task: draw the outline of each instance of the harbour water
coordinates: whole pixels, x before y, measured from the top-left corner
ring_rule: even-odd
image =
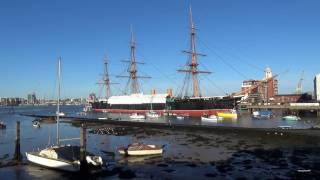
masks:
[[[320,163],[320,157],[312,150],[318,145],[307,138],[297,138],[288,136],[284,137],[259,135],[253,137],[249,134],[238,135],[230,133],[222,134],[217,133],[163,130],[128,127],[124,127],[124,134],[118,135],[103,135],[90,133],[92,129],[103,128],[112,128],[116,126],[99,124],[88,126],[87,150],[102,156],[105,162],[109,164],[115,164],[118,169],[114,168],[107,173],[98,175],[97,178],[139,177],[144,178],[154,177],[155,179],[172,178],[198,177],[209,178],[213,176],[222,178],[228,176],[233,177],[237,176],[241,177],[246,175],[240,172],[244,165],[236,165],[237,161],[250,160],[252,168],[248,168],[249,175],[260,177],[261,174],[256,173],[254,169],[260,168],[259,172],[265,172],[264,177],[268,178],[277,176],[273,174],[268,174],[269,169],[261,166],[273,168],[274,164],[267,162],[258,164],[254,163],[259,156],[260,150],[264,153],[273,152],[281,149],[281,158],[286,160],[288,168],[273,170],[274,173],[278,173],[281,178],[289,176],[298,169],[319,167],[314,163]],[[54,144],[56,135],[56,123],[42,123],[40,128],[32,128],[32,121],[36,118],[19,115],[23,113],[42,115],[54,115],[56,106],[24,106],[12,109],[7,107],[0,107],[0,119],[7,125],[6,129],[0,130],[0,176],[4,175],[9,179],[40,179],[49,177],[53,179],[62,178],[70,179],[70,175],[66,173],[47,169],[33,165],[26,164],[25,152]],[[267,120],[255,120],[247,115],[243,115],[237,120],[225,120],[217,123],[203,122],[199,119],[189,118],[178,120],[172,117],[162,117],[156,120],[146,119],[145,123],[156,122],[163,123],[220,126],[263,128],[275,128],[281,125],[287,125],[297,129],[305,129],[316,125],[320,119],[304,117],[299,121],[282,121],[280,116]],[[117,152],[117,148],[134,142],[140,142],[156,144],[165,146],[165,153],[159,157],[122,157]],[[68,116],[98,118],[107,116],[121,121],[129,120],[127,114],[88,113],[84,114],[81,106],[62,106],[61,108]],[[13,158],[16,120],[21,122],[21,152],[24,156],[23,165],[11,167],[4,165]],[[80,132],[79,124],[67,120],[60,125],[61,138],[77,138]],[[303,147],[304,159],[313,158],[311,165],[295,164],[290,160],[298,147]],[[71,140],[64,143],[79,145],[79,140]],[[228,169],[232,166],[229,174],[224,172]],[[221,166],[226,166],[224,170],[220,170]],[[222,164],[230,161],[235,161],[228,164]]]

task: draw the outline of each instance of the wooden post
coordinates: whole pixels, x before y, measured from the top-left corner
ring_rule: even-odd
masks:
[[[81,173],[87,173],[88,169],[86,158],[86,129],[85,124],[83,124],[81,125],[80,134],[80,169]]]
[[[320,110],[317,110],[317,117],[320,117]]]
[[[14,160],[18,162],[20,162],[22,160],[22,156],[20,150],[20,121],[17,121],[16,124],[16,132],[15,147]]]

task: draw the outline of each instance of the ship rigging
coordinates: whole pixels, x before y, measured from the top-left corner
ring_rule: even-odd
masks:
[[[190,23],[190,50],[188,51],[181,51],[188,54],[190,58],[188,60],[186,65],[188,66],[187,69],[179,69],[176,71],[181,72],[185,72],[186,74],[185,80],[182,87],[180,95],[182,98],[182,94],[185,88],[185,95],[189,94],[188,93],[188,84],[190,80],[190,74],[192,75],[193,89],[193,93],[192,97],[197,97],[201,96],[201,91],[200,93],[198,74],[203,73],[210,74],[211,72],[210,71],[206,71],[198,70],[198,66],[199,64],[197,62],[198,56],[206,56],[205,54],[197,53],[196,50],[196,40],[195,42],[196,29],[193,21],[192,14],[192,9],[190,5],[189,9]]]

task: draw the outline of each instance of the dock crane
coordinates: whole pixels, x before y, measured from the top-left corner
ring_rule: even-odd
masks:
[[[301,75],[296,88],[296,92],[297,94],[301,94],[302,92],[302,82],[304,78],[304,71],[302,71]]]

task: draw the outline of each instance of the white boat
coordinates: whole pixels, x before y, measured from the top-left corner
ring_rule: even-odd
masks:
[[[58,65],[59,69],[58,74],[58,88],[57,111],[56,115],[57,133],[57,145],[43,149],[38,151],[26,152],[27,160],[35,164],[50,168],[67,171],[73,172],[80,171],[80,147],[76,146],[64,145],[60,144],[59,127],[59,122],[60,116],[65,114],[60,112],[60,82],[61,82],[60,78],[61,70],[60,71],[61,64],[61,60],[59,57]],[[103,163],[101,156],[94,156],[87,152],[86,160],[88,164],[94,167],[101,167]]]
[[[6,125],[5,124],[3,121],[0,121],[0,129],[6,129]]]
[[[134,143],[125,148],[123,147],[118,149],[119,153],[123,155],[137,156],[150,155],[158,155],[163,153],[163,149],[162,146],[154,145],[149,145],[138,143]]]
[[[107,120],[109,118],[105,117],[100,117],[97,119],[102,120]]]
[[[180,120],[183,120],[184,118],[184,116],[181,116],[177,115],[176,118]]]
[[[65,113],[63,112],[56,112],[56,115],[63,116],[65,116]]]
[[[134,113],[129,116],[131,119],[145,119],[145,115],[140,114],[136,113]]]
[[[40,122],[36,120],[32,122],[34,123],[31,125],[35,128],[40,128]]]
[[[291,120],[296,121],[302,119],[300,117],[293,115],[290,115],[282,117],[283,120]]]
[[[209,115],[211,116],[203,116],[202,115],[201,120],[208,121],[218,122],[216,121],[220,120],[224,120],[222,119],[224,118],[213,115]]]
[[[30,162],[43,166],[56,169],[65,171],[74,172],[80,171],[80,147],[78,146],[68,146],[58,145],[60,146],[55,146],[44,149],[39,151],[27,152],[26,155],[27,158]],[[89,155],[87,152],[86,159],[86,160],[89,166],[97,167],[102,166],[103,162],[102,163],[102,158],[99,156],[94,156],[89,153]]]
[[[146,113],[146,116],[150,118],[159,118],[160,116],[161,115],[154,111],[150,111]]]

